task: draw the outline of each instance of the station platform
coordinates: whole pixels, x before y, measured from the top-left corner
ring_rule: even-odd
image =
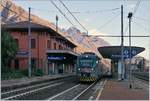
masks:
[[[63,74],[51,75],[47,75],[38,77],[34,77],[28,78],[28,77],[16,79],[5,80],[1,80],[1,91],[5,90],[18,88],[31,85],[34,84],[38,84],[39,83],[48,81],[53,80],[64,78],[71,76],[73,76],[76,74],[74,73],[69,73],[67,74]]]
[[[111,79],[107,81],[99,98],[99,100],[149,100],[149,95],[148,93],[150,92],[147,92],[141,88],[140,89],[136,87],[132,87],[131,90],[128,85],[129,85],[128,80],[121,81],[113,80],[115,79]]]

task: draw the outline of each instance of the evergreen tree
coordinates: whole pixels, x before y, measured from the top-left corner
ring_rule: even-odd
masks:
[[[14,58],[17,52],[18,48],[18,46],[15,40],[10,34],[10,33],[4,30],[2,30],[1,33],[1,60],[2,60],[1,64],[2,62],[1,66],[2,72],[7,72],[8,68],[8,65],[12,58],[13,59]]]

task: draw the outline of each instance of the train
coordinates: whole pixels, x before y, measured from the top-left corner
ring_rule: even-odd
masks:
[[[101,58],[98,57],[95,53],[91,52],[84,52],[84,53],[79,56],[78,55],[77,62],[77,76],[79,81],[82,82],[94,82],[98,80],[104,76],[105,75],[109,75],[109,76],[111,75],[111,71],[110,68],[106,68],[104,63],[103,63]]]

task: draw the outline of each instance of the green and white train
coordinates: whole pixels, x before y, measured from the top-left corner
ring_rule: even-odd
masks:
[[[77,74],[79,81],[84,82],[92,82],[96,81],[102,77],[104,75],[109,72],[109,75],[111,71],[106,68],[105,69],[105,65],[101,63],[101,59],[94,53],[90,52],[86,52],[84,53],[79,56],[78,55],[77,64]]]

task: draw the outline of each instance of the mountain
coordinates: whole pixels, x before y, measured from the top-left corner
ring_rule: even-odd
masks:
[[[75,27],[71,27],[67,29],[66,32],[68,33],[68,37],[72,38],[70,39],[72,40],[79,44],[81,46],[87,49],[89,50],[87,51],[91,51],[94,52],[101,57],[101,56],[98,51],[97,48],[99,47],[106,46],[110,46],[110,44],[104,40],[104,39],[92,36],[88,36],[85,32],[81,32],[80,30]]]
[[[82,53],[86,51],[90,51],[95,52],[98,56],[102,57],[101,56],[98,51],[97,48],[98,47],[104,46],[108,46],[110,44],[104,40],[103,39],[92,36],[87,36],[85,32],[81,32],[80,30],[75,27],[71,27],[67,29],[61,29],[59,28],[58,32],[63,36],[65,37],[72,42],[78,46],[76,49],[76,50],[78,53]],[[28,19],[28,11],[26,11],[21,7],[13,3],[12,0],[2,0],[0,8],[2,19],[1,18],[2,23],[12,23],[22,21],[27,21]],[[47,26],[55,30],[55,28],[56,28],[54,23],[50,22],[39,17],[35,15],[31,14],[31,21],[33,22]]]

